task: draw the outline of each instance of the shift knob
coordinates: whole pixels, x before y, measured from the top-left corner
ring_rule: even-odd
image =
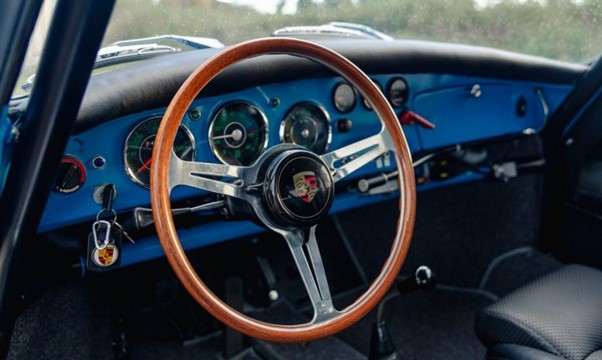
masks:
[[[418,267],[414,270],[413,275],[405,280],[400,282],[397,287],[398,291],[402,294],[406,294],[418,290],[422,290],[427,291],[433,289],[436,283],[435,273],[427,266],[422,265]]]

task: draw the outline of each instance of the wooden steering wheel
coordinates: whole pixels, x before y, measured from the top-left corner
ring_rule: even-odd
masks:
[[[354,324],[378,304],[396,279],[408,251],[413,231],[416,199],[414,175],[410,152],[399,122],[383,94],[363,72],[347,59],[326,48],[307,41],[284,38],[269,38],[250,41],[225,49],[200,66],[184,83],[172,100],[162,120],[154,145],[150,190],[156,230],[169,262],[178,277],[189,293],[211,314],[228,326],[250,336],[274,342],[305,342],[329,336]],[[328,67],[341,75],[367,99],[383,125],[380,133],[319,156],[303,148],[286,144],[276,145],[265,152],[251,166],[240,166],[184,161],[175,156],[172,149],[177,130],[193,100],[210,81],[227,67],[245,59],[267,54],[286,54],[310,59]],[[175,228],[170,206],[170,193],[174,187],[190,186],[247,202],[256,217],[264,226],[281,235],[289,247],[314,309],[314,316],[310,322],[296,325],[271,324],[256,320],[234,310],[217,297],[197,275],[182,248]],[[399,216],[396,233],[389,255],[379,275],[354,303],[342,310],[334,309],[315,234],[317,223],[328,214],[334,197],[334,184],[378,157],[388,152],[394,153],[399,172],[398,179],[400,185]]]

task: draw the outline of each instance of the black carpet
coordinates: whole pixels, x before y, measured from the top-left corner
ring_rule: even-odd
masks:
[[[139,359],[141,360],[146,359],[184,360],[201,359],[218,359],[222,357],[221,346],[223,342],[221,336],[190,346],[184,346],[180,343],[163,341],[149,342],[140,342],[132,343],[130,347],[130,359],[134,360]]]
[[[254,340],[254,345],[256,350],[260,355],[269,360],[332,360],[334,359],[365,360],[365,356],[343,341],[336,337],[329,337],[322,340],[299,344],[288,344],[276,343],[260,340]],[[295,309],[286,302],[280,301],[271,307],[270,309],[252,314],[253,317],[263,321],[281,324],[298,324],[307,322],[308,318]]]
[[[509,250],[524,246],[536,246],[539,234],[542,179],[537,175],[525,175],[506,182],[497,180],[467,183],[418,193],[415,230],[409,254],[401,273],[408,274],[417,265],[428,265],[433,269],[442,283],[467,287],[478,287],[486,268],[496,256]],[[336,219],[352,247],[370,282],[380,269],[390,248],[398,215],[397,200],[337,215]]]
[[[19,316],[15,324],[7,359],[112,359],[111,336],[107,311],[83,284],[78,282],[67,286],[56,287],[50,290],[27,309]]]
[[[195,344],[185,345],[174,342],[139,342],[131,345],[130,360],[151,360],[155,359],[160,360],[189,360],[207,359],[224,360],[223,349],[224,340],[222,335],[219,333]],[[263,358],[257,355],[254,349],[247,348],[230,360],[262,360]]]
[[[474,321],[476,312],[492,302],[485,297],[475,294],[436,289],[430,292],[418,292],[407,295],[393,297],[386,304],[384,315],[393,340],[402,359],[483,359],[485,354],[485,348],[479,341],[474,331]],[[370,329],[374,318],[372,314],[338,336],[362,353],[367,355],[369,349]]]

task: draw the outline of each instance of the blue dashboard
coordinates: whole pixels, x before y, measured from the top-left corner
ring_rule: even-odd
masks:
[[[554,111],[571,90],[572,86],[453,75],[429,74],[388,74],[370,76],[387,95],[389,85],[393,80],[402,78],[408,86],[408,95],[404,103],[393,108],[400,117],[403,111],[411,110],[433,123],[437,128],[429,129],[416,123],[402,125],[412,154],[427,154],[446,147],[515,134],[537,133],[544,127],[548,114]],[[210,145],[210,127],[220,109],[231,102],[244,102],[258,109],[267,119],[267,148],[282,142],[281,123],[294,106],[301,103],[315,104],[325,111],[332,136],[327,151],[358,141],[379,131],[380,124],[374,113],[363,103],[360,95],[347,112],[340,112],[333,100],[333,93],[342,80],[337,77],[318,77],[307,79],[265,85],[217,96],[206,97],[202,94],[193,104],[182,123],[189,131],[194,143],[194,161],[219,162]],[[132,129],[149,118],[162,116],[166,108],[155,108],[105,122],[71,137],[64,155],[81,163],[84,180],[76,190],[66,193],[54,191],[49,196],[38,232],[43,233],[78,224],[92,224],[101,207],[94,195],[102,185],[114,184],[116,191],[113,207],[119,216],[137,207],[150,207],[149,189],[133,181],[124,166],[125,142]],[[260,227],[249,221],[213,221],[178,230],[184,249],[195,248],[263,231]],[[148,235],[137,239],[135,244],[124,242],[121,262],[123,266],[163,256],[163,251],[156,236]],[[337,195],[331,212],[337,212],[390,198],[389,193],[370,196],[350,191]],[[445,181],[433,181],[417,185],[419,190],[481,178],[483,174],[467,172]],[[353,174],[356,178],[391,170],[386,161],[380,159]],[[172,192],[173,201],[204,195],[201,190],[181,187]],[[343,121],[347,126],[339,126]]]

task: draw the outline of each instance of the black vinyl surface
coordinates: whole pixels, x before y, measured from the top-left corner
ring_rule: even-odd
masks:
[[[581,360],[602,349],[602,276],[602,272],[596,269],[580,265],[566,265],[515,291],[489,306],[477,317],[476,330],[483,341],[489,345],[500,344],[517,344],[541,350],[568,360]]]

